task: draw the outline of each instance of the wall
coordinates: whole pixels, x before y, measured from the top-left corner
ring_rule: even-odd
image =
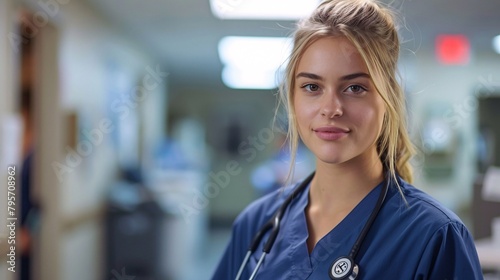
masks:
[[[270,124],[274,116],[274,109],[276,104],[275,91],[269,90],[233,90],[226,88],[221,89],[193,88],[186,87],[177,89],[172,88],[171,119],[188,116],[197,119],[206,129],[206,142],[208,146],[210,162],[207,173],[217,174],[228,171],[227,164],[235,160],[237,164],[235,175],[230,175],[227,187],[222,187],[225,183],[217,183],[211,176],[209,181],[217,184],[220,191],[215,197],[209,199],[209,209],[211,218],[217,222],[230,222],[247,205],[257,197],[250,180],[251,173],[256,165],[270,157],[275,147],[272,143],[268,143],[267,136],[271,128]],[[252,150],[255,154],[243,154],[239,152],[232,154],[225,152],[226,135],[227,129],[232,121],[237,121],[241,126],[241,138],[236,143],[244,143],[246,150]],[[250,143],[250,138],[256,138],[257,147]]]
[[[470,63],[464,66],[446,66],[439,64],[435,57],[432,49],[424,48],[417,51],[415,55],[405,56],[403,62],[409,100],[409,109],[411,117],[410,129],[414,140],[421,148],[424,144],[431,149],[439,144],[439,136],[431,139],[423,134],[422,128],[430,112],[438,110],[434,115],[442,120],[444,124],[448,125],[456,136],[457,141],[452,165],[453,171],[451,177],[434,180],[426,177],[423,168],[428,160],[421,156],[417,156],[414,162],[416,166],[416,176],[415,185],[431,194],[453,210],[461,214],[463,218],[468,219],[468,213],[472,197],[472,189],[473,183],[476,178],[477,120],[477,103],[475,99],[480,93],[493,94],[500,86],[500,77],[498,73],[500,66],[500,55],[496,54],[489,50],[473,52],[471,58]]]
[[[143,77],[149,75],[149,69],[163,68],[143,51],[138,43],[132,41],[118,29],[80,1],[76,1],[64,6],[64,25],[61,25],[61,47],[62,97],[63,107],[69,111],[77,112],[83,130],[90,131],[99,128],[102,122],[111,119],[111,126],[115,128],[111,133],[103,133],[102,143],[93,146],[94,151],[69,175],[65,181],[61,199],[63,203],[62,210],[70,220],[98,211],[100,216],[107,191],[112,185],[117,175],[121,151],[116,151],[116,137],[120,137],[115,132],[130,123],[137,122],[140,115],[143,115],[143,137],[147,143],[152,145],[162,137],[167,80],[165,76],[138,101],[125,98],[121,94],[129,94],[134,91],[134,87],[143,85]],[[102,224],[100,219],[90,219],[87,224],[71,229],[64,238],[64,247],[61,279],[71,279],[78,274],[80,279],[98,279],[103,268]],[[118,272],[123,268],[115,268]]]
[[[164,67],[151,57],[140,43],[131,39],[125,32],[96,12],[83,1],[33,1],[16,2],[15,8],[28,7],[32,12],[48,19],[51,23],[41,23],[38,27],[53,25],[57,33],[58,55],[58,66],[42,65],[42,69],[58,68],[60,99],[52,104],[43,103],[43,113],[52,109],[60,113],[62,139],[53,139],[64,143],[58,147],[61,156],[43,166],[51,170],[43,175],[58,182],[57,186],[47,185],[40,186],[44,203],[54,205],[61,217],[57,228],[52,233],[57,242],[50,245],[54,261],[50,260],[43,246],[41,254],[46,267],[41,269],[50,270],[51,279],[99,279],[111,271],[104,271],[105,244],[103,238],[103,215],[107,192],[118,177],[119,168],[124,158],[137,158],[141,152],[148,153],[164,135],[166,104],[167,78]],[[8,77],[15,74],[14,66],[2,62],[13,57],[7,54],[7,47],[4,43],[0,47],[2,88],[0,98],[9,102],[0,102],[1,112],[12,112],[13,108],[9,103],[12,97],[7,81],[16,81]],[[119,132],[127,130],[144,133],[135,142],[143,146],[137,148],[137,154],[132,154],[118,144]],[[12,24],[8,16],[1,15],[0,34],[5,35],[5,27]],[[72,147],[68,140],[72,135],[73,130],[77,137]],[[66,167],[54,170],[55,163]],[[1,14],[9,12],[4,7],[0,7]],[[70,121],[70,116],[76,116],[76,123]],[[73,160],[76,152],[81,160]],[[43,31],[34,35],[42,37]],[[87,152],[81,153],[86,146]],[[110,130],[102,130],[103,126]]]
[[[109,125],[117,129],[122,121],[132,121],[133,116],[140,113],[139,108],[163,99],[162,95],[166,85],[166,80],[151,92],[147,94],[145,99],[139,102],[120,96],[120,93],[130,94],[136,85],[140,85],[143,76],[147,74],[146,68],[153,68],[157,65],[134,43],[128,40],[115,28],[89,8],[78,2],[73,2],[64,7],[67,21],[61,31],[61,57],[62,86],[61,90],[62,106],[69,112],[76,112],[83,130],[88,132],[99,128],[101,122],[109,119],[113,122]],[[113,177],[108,176],[115,171],[118,159],[113,146],[114,129],[109,133],[104,132],[102,143],[94,145],[92,153],[82,161],[81,165],[71,174],[65,173],[72,182],[66,191],[73,194],[63,200],[70,211],[78,211],[78,208],[94,207],[102,202],[102,187],[109,186]],[[120,118],[115,120],[112,115],[120,111]],[[83,198],[75,194],[82,191],[87,195]],[[154,118],[160,118],[160,113]],[[110,105],[118,110],[113,110]]]

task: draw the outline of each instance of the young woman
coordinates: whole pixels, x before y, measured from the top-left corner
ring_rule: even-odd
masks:
[[[421,279],[483,279],[473,240],[469,232],[457,216],[426,194],[411,185],[412,178],[409,160],[414,150],[407,134],[404,95],[396,79],[396,69],[399,52],[399,39],[391,12],[377,3],[367,0],[327,0],[321,4],[311,16],[300,23],[295,33],[293,50],[287,69],[286,80],[281,92],[289,117],[289,137],[292,147],[297,147],[299,136],[316,157],[316,172],[297,186],[292,186],[266,196],[251,204],[235,221],[231,241],[213,277],[214,280],[235,279]]]

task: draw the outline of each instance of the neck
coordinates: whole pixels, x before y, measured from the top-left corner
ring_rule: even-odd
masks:
[[[383,180],[383,165],[377,154],[376,149],[373,150],[359,156],[341,164],[329,164],[318,160],[316,166],[316,173],[311,183],[310,194],[310,206],[319,209],[328,213],[334,213],[346,208],[351,209],[356,205],[372,190]]]

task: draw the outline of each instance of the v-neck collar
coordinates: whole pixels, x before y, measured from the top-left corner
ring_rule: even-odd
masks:
[[[310,274],[318,265],[324,261],[331,260],[340,256],[347,256],[350,252],[351,248],[373,210],[382,188],[383,182],[380,183],[362,199],[348,215],[334,228],[318,241],[310,255],[308,250],[307,241],[309,235],[305,211],[309,201],[310,183],[307,187],[301,194],[299,198],[291,206],[294,210],[290,212],[289,218],[291,227],[287,232],[290,248],[289,257],[292,262],[292,269],[303,274],[305,273]]]

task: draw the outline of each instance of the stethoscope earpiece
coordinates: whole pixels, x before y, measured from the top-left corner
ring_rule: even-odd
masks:
[[[329,274],[331,279],[335,280],[339,280],[346,279],[352,280],[356,279],[357,276],[359,271],[359,268],[350,257],[340,257],[334,262],[332,264],[330,268],[330,272]]]

